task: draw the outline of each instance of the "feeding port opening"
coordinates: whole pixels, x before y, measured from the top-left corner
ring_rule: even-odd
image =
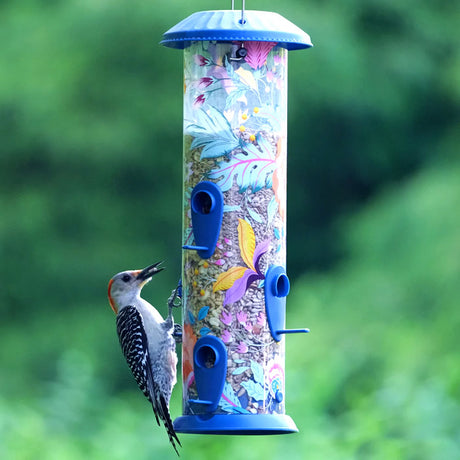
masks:
[[[207,191],[202,190],[197,192],[193,195],[191,204],[193,211],[199,214],[209,214],[213,210],[215,201],[213,196]]]
[[[289,280],[286,274],[280,274],[276,279],[274,285],[274,289],[276,297],[285,297],[289,294],[290,286]]]
[[[204,345],[197,350],[196,359],[197,364],[202,367],[209,369],[214,367],[217,359],[217,355],[215,349],[208,345]]]

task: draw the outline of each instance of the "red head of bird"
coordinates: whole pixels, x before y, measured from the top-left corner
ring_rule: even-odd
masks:
[[[108,295],[110,306],[117,315],[119,310],[125,306],[134,304],[139,297],[142,287],[150,281],[154,275],[163,270],[160,266],[161,262],[149,266],[142,270],[129,270],[118,273],[109,281],[108,290]]]

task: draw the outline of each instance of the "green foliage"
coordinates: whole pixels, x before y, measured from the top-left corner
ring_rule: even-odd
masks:
[[[458,282],[460,271],[460,261],[458,257],[460,215],[454,211],[460,204],[459,165],[453,168],[440,168],[420,174],[406,184],[390,189],[343,226],[350,255],[328,275],[305,276],[293,290],[293,303],[298,306],[296,321],[304,322],[312,328],[309,353],[290,364],[297,369],[289,377],[295,386],[290,390],[300,399],[292,402],[292,407],[310,408],[305,430],[324,421],[338,443],[336,455],[362,458],[456,458],[460,452],[459,434],[460,410],[457,334],[460,323]],[[307,434],[311,443],[317,443],[317,432]],[[325,441],[333,442],[330,434]]]
[[[460,52],[455,42],[459,17],[453,3],[376,1],[327,2],[291,0],[271,5],[261,0],[251,0],[249,8],[276,10],[312,34],[314,49],[290,53],[289,144],[289,273],[294,281],[289,300],[288,326],[310,326],[311,335],[287,338],[287,410],[301,428],[298,435],[264,438],[182,436],[182,458],[205,459],[242,455],[249,460],[264,458],[460,458],[460,376],[458,355],[460,248],[460,169],[458,165]],[[162,282],[146,287],[145,293],[161,310],[180,273],[182,137],[182,53],[158,46],[162,32],[196,10],[230,7],[225,3],[170,1],[167,8],[141,0],[69,1],[11,0],[0,5],[0,272],[0,340],[0,459],[76,459],[175,458],[164,433],[156,427],[150,408],[136,387],[119,351],[113,315],[106,301],[106,282],[115,272],[167,260]],[[179,385],[172,400],[172,415],[181,413]]]

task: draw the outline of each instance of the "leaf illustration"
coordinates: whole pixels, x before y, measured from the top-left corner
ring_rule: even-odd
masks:
[[[188,311],[188,316],[190,324],[194,325],[195,323],[195,318],[191,311]]]
[[[211,332],[210,328],[206,327],[202,327],[200,330],[200,335],[204,336],[205,335],[209,334]]]
[[[257,69],[261,67],[265,64],[268,55],[271,50],[276,44],[272,42],[263,42],[249,41],[244,44],[248,52],[245,61],[248,65],[254,69]]]
[[[273,219],[278,209],[278,204],[276,200],[275,196],[273,196],[268,205],[267,208],[268,222],[270,223]]]
[[[229,270],[220,274],[217,279],[213,286],[213,292],[221,290],[226,290],[232,287],[236,280],[242,277],[247,270],[247,267],[242,267],[237,266],[229,268]]]
[[[247,88],[243,86],[238,86],[232,91],[231,91],[226,100],[225,110],[227,110],[234,105],[237,100],[244,96],[247,90]]]
[[[223,411],[231,413],[249,413],[247,410],[242,408],[240,401],[234,391],[229,382],[225,382],[223,392],[219,404],[220,407]]]
[[[259,267],[259,262],[261,257],[268,251],[270,244],[270,240],[266,240],[260,243],[259,243],[255,249],[254,255],[253,258],[255,267],[258,274],[261,275]]]
[[[241,67],[235,72],[240,76],[240,81],[245,85],[256,91],[257,91],[257,83],[251,71],[245,70]]]
[[[224,55],[223,63],[228,76],[228,77],[233,78],[235,73],[232,63],[229,60],[227,54],[225,57]]]
[[[253,271],[255,272],[254,262],[253,261],[255,248],[256,244],[254,231],[249,223],[243,219],[239,218],[238,231],[238,237],[241,256],[246,265]]]
[[[203,320],[207,315],[209,311],[210,306],[205,306],[201,308],[198,314],[198,320]]]
[[[232,187],[235,177],[240,192],[243,192],[250,187],[255,193],[265,187],[272,188],[273,175],[276,167],[275,157],[268,141],[258,140],[261,150],[253,144],[246,144],[242,151],[237,152],[232,155],[229,160],[220,161],[217,165],[217,169],[212,170],[207,176],[211,179],[218,179],[217,184],[223,192],[227,191]]]
[[[223,212],[230,212],[237,211],[241,210],[241,206],[237,205],[224,205],[223,210]]]
[[[249,286],[256,280],[262,276],[254,272],[248,268],[241,279],[236,280],[232,287],[227,290],[226,295],[224,299],[224,306],[234,303],[241,299],[244,295]]]
[[[246,390],[249,396],[253,398],[253,399],[257,401],[264,400],[264,392],[263,388],[259,383],[255,383],[255,382],[251,380],[240,383],[242,387],[243,386]]]
[[[249,214],[253,220],[259,223],[263,223],[263,220],[261,216],[255,211],[249,208],[247,210]]]
[[[264,382],[264,372],[263,368],[260,364],[255,361],[251,360],[251,369],[253,373],[253,377],[255,381],[263,386]]]
[[[239,375],[243,373],[250,368],[248,367],[240,367],[233,370],[232,375]]]
[[[215,107],[209,106],[207,110],[201,109],[197,110],[196,115],[197,122],[190,124],[186,127],[186,132],[194,138],[191,144],[192,149],[203,147],[201,154],[201,159],[208,158],[215,158],[226,155],[239,146],[239,141],[233,132],[230,124],[223,114]]]

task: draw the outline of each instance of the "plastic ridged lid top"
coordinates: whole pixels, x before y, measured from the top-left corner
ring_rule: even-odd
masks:
[[[168,47],[180,49],[187,48],[194,41],[252,41],[275,42],[279,45],[289,50],[301,49],[313,46],[310,39],[309,35],[279,14],[265,11],[254,11],[248,10],[244,11],[244,22],[241,21],[242,13],[238,10],[218,10],[216,11],[206,11],[194,13],[167,31],[163,36],[162,44]]]

